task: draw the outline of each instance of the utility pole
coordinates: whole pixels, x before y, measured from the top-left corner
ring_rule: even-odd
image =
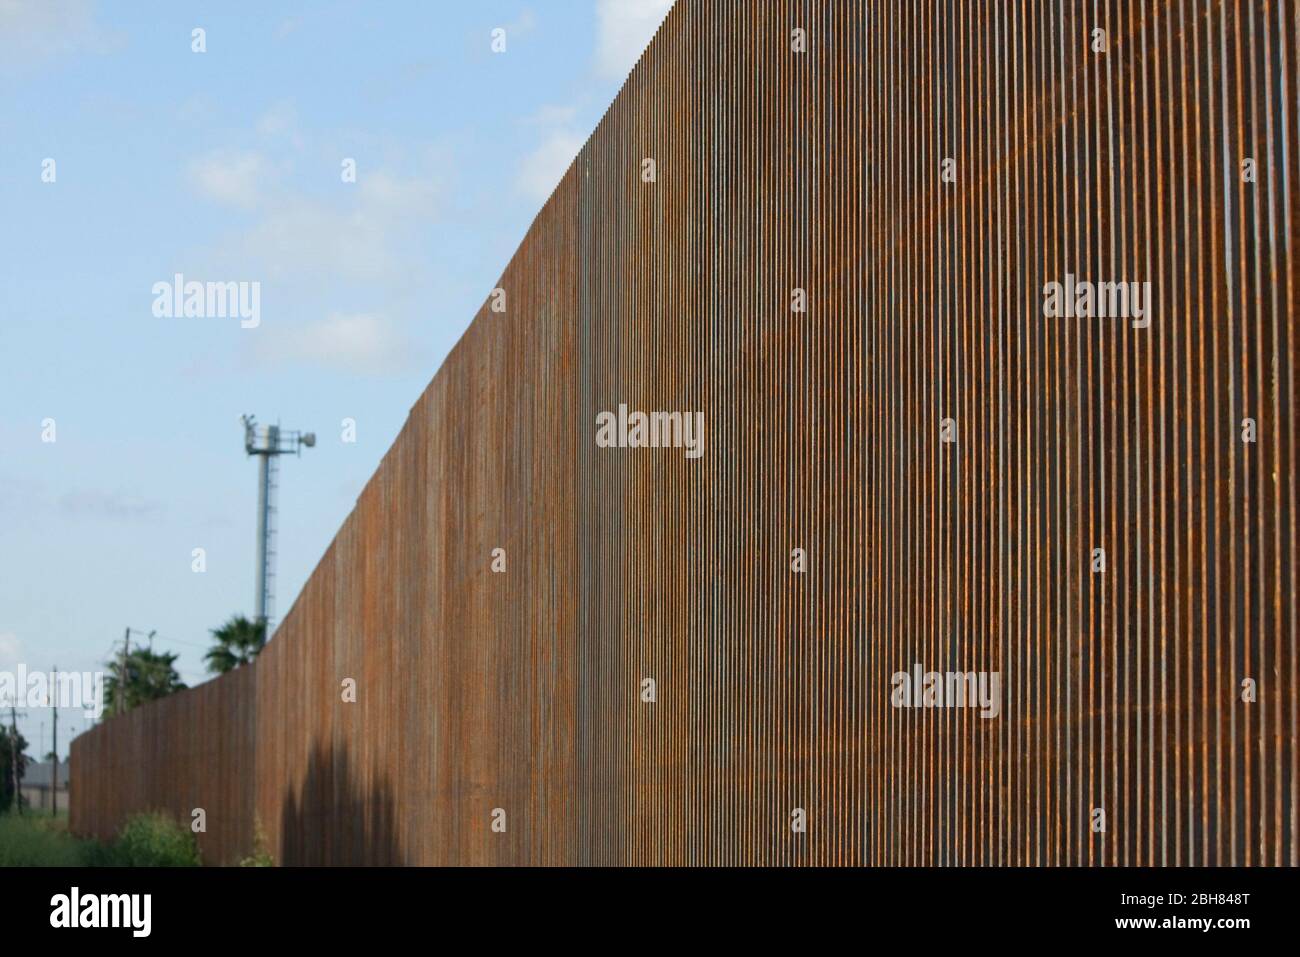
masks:
[[[148,637],[148,654],[152,655],[152,644],[157,630],[151,630],[147,634],[141,629],[137,629],[127,626],[124,630],[123,645],[119,665],[119,680],[116,700],[113,714],[120,714],[127,710],[127,700],[129,648],[129,640],[132,632]]]
[[[18,815],[22,815],[22,801],[20,789],[19,763],[21,758],[18,745],[18,733],[16,723],[17,715],[15,706],[12,701],[10,707],[11,715],[10,742],[11,773],[15,807]]]
[[[52,670],[52,678],[57,686],[51,689],[51,703],[53,711],[53,744],[52,749],[53,761],[51,787],[52,805],[52,815],[57,817],[58,791],[58,774],[59,768],[57,723],[58,719],[57,666],[56,664]]]
[[[126,690],[126,683],[127,661],[131,628],[127,625],[124,634],[123,648],[119,673],[119,683],[117,689],[116,713],[120,715],[124,710]]]

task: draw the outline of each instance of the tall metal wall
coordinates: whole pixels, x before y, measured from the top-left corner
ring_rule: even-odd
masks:
[[[227,863],[250,849],[256,820],[280,862],[454,864],[1297,864],[1296,349],[1300,4],[1289,2],[700,2],[680,0],[500,278],[505,312],[487,302],[426,392],[257,665],[102,724],[74,742],[73,828],[105,837],[136,809],[207,810],[206,858]],[[704,450],[598,447],[597,413],[628,409],[704,412]],[[996,718],[969,708],[896,708],[894,673],[921,670],[997,673],[1002,689]],[[1047,317],[1046,283],[1150,282],[1142,317]]]

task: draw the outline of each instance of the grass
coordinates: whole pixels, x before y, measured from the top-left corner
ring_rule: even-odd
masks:
[[[20,816],[11,812],[0,817],[0,866],[86,866],[93,851],[85,846],[90,842],[79,840],[68,833],[66,814],[59,817],[38,816],[29,811]]]
[[[254,845],[252,853],[240,861],[239,866],[244,867],[274,867],[275,863],[268,847],[266,838],[259,819],[255,817],[254,832]]]
[[[10,813],[0,817],[0,866],[115,866],[138,867],[194,866],[202,864],[192,832],[162,813],[139,814],[129,819],[113,841],[106,844],[94,840],[77,838],[68,832],[66,814],[58,817],[40,816],[29,812],[21,816]]]

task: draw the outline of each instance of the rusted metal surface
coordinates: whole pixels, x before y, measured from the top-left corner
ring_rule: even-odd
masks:
[[[679,2],[505,270],[506,313],[484,308],[434,379],[266,652],[255,666],[100,725],[73,744],[73,827],[106,836],[134,809],[207,810],[206,857],[228,862],[251,849],[255,818],[283,863],[1287,864],[1297,861],[1295,320],[1300,4],[1269,2],[694,3]],[[890,676],[913,666],[1000,674],[1001,713],[893,707]],[[595,417],[623,403],[634,409],[704,411],[706,450],[598,448]],[[1150,322],[1044,316],[1044,286],[1069,274],[1091,281],[1151,282]],[[807,313],[792,312],[793,288],[807,290]],[[490,571],[495,547],[506,548],[507,572]],[[357,680],[356,704],[341,701],[343,679]],[[940,442],[941,419],[952,418],[957,442]],[[640,700],[645,677],[657,681],[657,702]],[[791,549],[806,550],[806,572],[792,572]],[[641,181],[644,157],[656,159],[656,182]],[[793,28],[806,30],[807,52],[792,51]]]

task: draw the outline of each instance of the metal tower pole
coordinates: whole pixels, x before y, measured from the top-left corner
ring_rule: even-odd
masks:
[[[248,454],[259,456],[259,468],[255,610],[254,619],[265,626],[266,638],[270,638],[270,620],[273,615],[276,520],[276,495],[278,464],[277,457],[284,454],[298,454],[301,448],[315,446],[315,435],[294,430],[284,431],[278,425],[258,426],[251,414],[241,417],[245,427],[245,446]]]
[[[269,497],[269,451],[257,452],[259,463],[256,581],[255,596],[255,621],[264,622],[266,618],[266,598],[268,559],[267,538]]]

